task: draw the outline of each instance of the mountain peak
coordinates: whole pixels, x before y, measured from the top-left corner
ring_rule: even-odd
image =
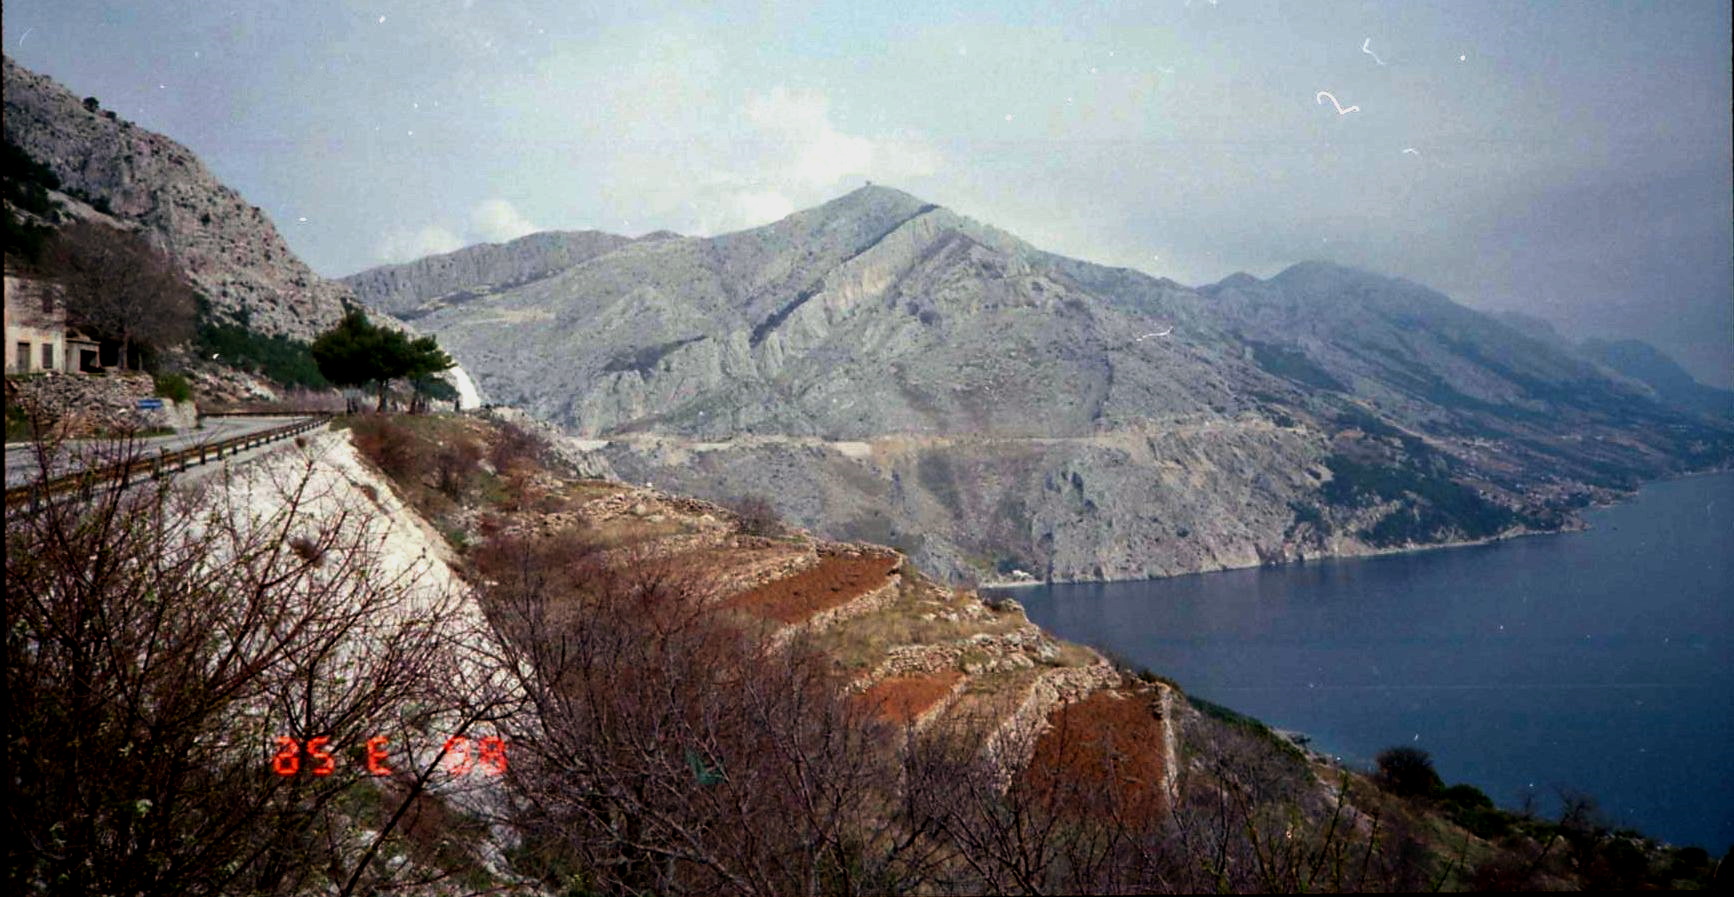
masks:
[[[866,214],[883,215],[887,214],[907,217],[938,206],[895,188],[868,182],[863,186],[810,210],[828,216]]]
[[[1217,288],[1241,288],[1258,284],[1262,282],[1259,278],[1243,271],[1237,271],[1221,280],[1213,286]]]
[[[841,201],[853,199],[862,200],[873,199],[879,201],[900,201],[917,204],[925,204],[923,200],[897,188],[867,181],[863,186],[849,192],[834,201]]]
[[[1331,277],[1336,278],[1356,278],[1374,276],[1368,272],[1329,261],[1316,259],[1294,263],[1270,279],[1277,281],[1284,281],[1302,278]]]

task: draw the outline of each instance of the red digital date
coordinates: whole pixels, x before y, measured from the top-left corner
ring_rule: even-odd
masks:
[[[448,772],[454,776],[467,775],[475,771],[489,776],[501,774],[507,770],[506,742],[502,737],[488,736],[472,740],[464,735],[447,738],[442,747],[441,758]],[[336,758],[328,748],[331,739],[327,737],[314,737],[303,743],[286,736],[279,736],[276,740],[279,750],[271,759],[271,772],[286,777],[298,775],[303,769],[302,754],[310,761],[308,771],[315,776],[329,776],[336,770]],[[389,739],[384,736],[375,736],[365,741],[365,764],[370,775],[390,776],[394,770],[387,764]]]

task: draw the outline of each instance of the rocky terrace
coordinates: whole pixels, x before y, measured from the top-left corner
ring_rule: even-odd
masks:
[[[987,602],[973,590],[944,588],[919,573],[900,552],[875,544],[825,541],[799,529],[772,536],[749,531],[741,516],[720,505],[617,482],[560,474],[540,464],[498,471],[483,463],[490,477],[518,482],[518,495],[483,508],[472,505],[446,512],[443,519],[466,531],[490,520],[503,531],[539,537],[578,531],[631,563],[664,562],[704,584],[703,599],[761,629],[774,647],[795,641],[831,659],[857,701],[870,703],[887,720],[923,731],[938,726],[987,738],[986,749],[1003,758],[1007,774],[1053,752],[1042,740],[1064,721],[1068,742],[1081,737],[1109,752],[1120,736],[1094,728],[1123,725],[1124,718],[1155,706],[1148,697],[1129,704],[1088,703],[1090,710],[1067,715],[1062,711],[1100,694],[1128,695],[1134,689],[1104,657],[1085,647],[1058,641],[1032,623],[1015,600]],[[479,420],[439,422],[426,418],[413,424],[432,440],[490,438]],[[1136,727],[1140,738],[1172,746],[1169,720],[1152,713]],[[1139,776],[1173,768],[1172,762],[1141,763]],[[1162,685],[1137,685],[1139,693],[1165,690]]]

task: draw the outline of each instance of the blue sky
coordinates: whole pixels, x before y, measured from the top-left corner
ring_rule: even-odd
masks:
[[[768,3],[374,2],[122,3],[8,0],[2,26],[9,56],[194,149],[215,172],[268,212],[297,252],[327,276],[544,228],[715,233],[766,222],[874,179],[1004,228],[1046,249],[1202,284],[1241,269],[1264,277],[1298,260],[1321,258],[1413,278],[1479,308],[1524,311],[1553,321],[1570,335],[1633,336],[1656,342],[1708,382],[1734,386],[1734,157],[1730,144],[1729,3],[1692,0],[1665,3],[1289,2],[1182,0],[1142,3]],[[1340,114],[1318,91],[1358,110]]]

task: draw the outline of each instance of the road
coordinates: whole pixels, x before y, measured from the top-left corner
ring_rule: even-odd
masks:
[[[203,428],[189,432],[138,439],[132,443],[132,450],[144,456],[199,446],[270,429],[300,420],[301,416],[263,417],[211,417],[202,418]],[[98,467],[116,462],[128,446],[115,440],[71,440],[61,445],[57,454],[52,460],[50,476],[57,476],[93,466]],[[5,486],[9,488],[36,480],[41,474],[36,443],[10,443],[5,448]]]

